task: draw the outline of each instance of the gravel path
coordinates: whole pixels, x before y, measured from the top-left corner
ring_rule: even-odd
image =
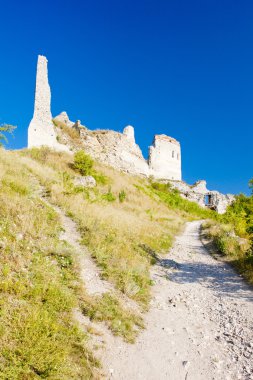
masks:
[[[106,379],[129,380],[206,380],[253,379],[253,292],[232,269],[228,264],[214,260],[200,241],[199,234],[201,222],[195,221],[187,223],[184,233],[176,239],[174,246],[166,258],[153,268],[152,277],[155,283],[153,290],[153,298],[150,311],[146,315],[146,329],[140,335],[136,343],[132,345],[124,343],[120,338],[114,337],[109,334],[104,334],[105,348],[99,351],[106,375]]]

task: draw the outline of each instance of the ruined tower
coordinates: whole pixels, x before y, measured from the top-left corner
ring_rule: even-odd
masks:
[[[67,150],[67,147],[63,145],[58,143],[56,138],[56,134],[52,120],[51,107],[51,93],[49,84],[48,79],[47,61],[46,57],[39,55],[38,58],[36,80],[35,98],[34,111],[33,117],[30,123],[28,130],[28,148],[33,147],[37,147],[45,145],[59,150]]]
[[[152,174],[155,178],[175,180],[181,181],[182,177],[181,168],[181,150],[179,142],[173,138],[162,134],[163,135],[155,135],[153,143],[149,150],[149,166]]]

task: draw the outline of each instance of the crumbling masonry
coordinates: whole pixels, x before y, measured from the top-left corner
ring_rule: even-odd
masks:
[[[173,186],[177,188],[183,196],[198,203],[204,207],[210,207],[215,209],[219,212],[224,212],[227,206],[232,200],[231,196],[226,196],[216,192],[211,192],[202,186],[202,190],[198,192],[198,185],[191,187],[181,182],[182,178],[181,169],[181,150],[180,143],[173,138],[165,135],[155,135],[152,146],[149,149],[149,155],[148,160],[145,160],[139,147],[135,141],[134,128],[130,126],[125,127],[123,133],[116,132],[111,130],[98,130],[92,131],[80,125],[79,121],[75,123],[70,121],[66,112],[63,112],[52,120],[51,107],[51,93],[48,81],[47,58],[39,55],[37,67],[35,99],[34,114],[28,129],[28,147],[48,146],[58,150],[72,152],[79,149],[83,149],[93,157],[98,160],[104,163],[126,172],[139,175],[150,176],[157,180],[168,181],[172,181]],[[79,138],[78,144],[74,144],[67,136],[61,133],[57,125],[63,125],[68,128],[74,128],[78,132]],[[207,205],[206,198],[208,194],[210,198],[211,203]]]

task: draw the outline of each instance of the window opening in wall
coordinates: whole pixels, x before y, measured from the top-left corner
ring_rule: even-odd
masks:
[[[211,204],[211,195],[209,194],[207,195],[205,195],[204,201],[206,206],[210,206]]]
[[[174,151],[172,151],[172,158],[174,158]]]
[[[177,153],[177,160],[179,160],[179,153]]]

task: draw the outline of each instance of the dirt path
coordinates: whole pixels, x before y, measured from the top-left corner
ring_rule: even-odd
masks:
[[[85,288],[88,294],[93,295],[100,295],[109,291],[112,291],[113,289],[112,285],[106,281],[102,280],[100,275],[100,271],[92,259],[86,247],[80,244],[81,237],[78,231],[76,224],[70,217],[66,216],[62,210],[58,207],[54,205],[50,204],[51,208],[52,206],[58,214],[60,218],[62,226],[64,230],[61,235],[61,239],[64,240],[74,248],[77,256],[78,256],[78,264],[79,264],[81,280],[83,281]]]
[[[143,331],[134,345],[126,344],[119,338],[113,337],[109,334],[105,335],[105,348],[100,353],[107,379],[128,380],[206,380],[253,379],[253,292],[227,264],[213,260],[199,240],[200,221],[187,223],[184,233],[177,238],[173,248],[166,258],[159,265],[154,267],[152,275],[154,281],[152,306],[146,317],[146,330]]]
[[[51,202],[47,195],[45,188],[40,183],[39,179],[33,174],[31,174],[31,179],[34,184],[34,196],[39,198],[50,207],[55,210],[59,217],[61,222],[62,230],[60,238],[61,240],[65,240],[74,250],[75,254],[77,257],[78,265],[80,272],[80,276],[84,286],[88,294],[93,295],[101,295],[113,289],[112,285],[106,281],[101,279],[100,270],[92,259],[90,254],[88,250],[85,246],[80,244],[81,238],[78,228],[76,224],[71,218],[67,216],[61,208]],[[26,164],[25,158],[23,158],[24,163]]]

